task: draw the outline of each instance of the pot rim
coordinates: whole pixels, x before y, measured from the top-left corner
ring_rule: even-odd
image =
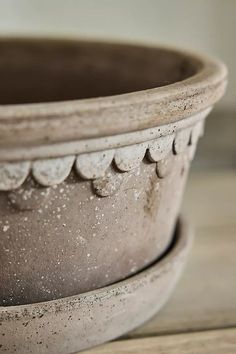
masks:
[[[142,49],[149,48],[154,51],[158,49],[175,52],[189,59],[200,62],[197,73],[183,80],[165,86],[111,96],[44,103],[33,103],[10,105],[0,105],[0,147],[23,146],[37,146],[47,144],[110,136],[142,130],[172,123],[197,113],[211,106],[223,96],[227,81],[227,70],[224,64],[214,59],[187,51],[172,47],[137,44],[127,42],[82,40],[51,37],[29,37],[24,36],[20,37],[1,37],[0,41],[35,42],[56,42],[60,44],[71,43],[89,43],[95,45],[107,45]]]

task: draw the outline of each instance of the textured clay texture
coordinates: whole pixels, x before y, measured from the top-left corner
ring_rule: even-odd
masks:
[[[0,277],[0,305],[6,306],[50,300],[78,294],[110,284],[133,274],[147,266],[163,254],[170,244],[178,212],[188,168],[188,159],[185,153],[178,155],[172,155],[166,159],[171,159],[171,169],[165,178],[158,177],[157,164],[146,161],[141,162],[138,168],[126,173],[118,173],[113,165],[107,172],[107,178],[99,185],[103,190],[117,186],[112,177],[123,181],[116,192],[104,198],[95,194],[91,182],[81,180],[72,172],[66,180],[61,184],[46,188],[38,186],[30,177],[18,190],[7,192],[2,192],[0,198],[0,227],[2,235],[0,239],[1,260]]]

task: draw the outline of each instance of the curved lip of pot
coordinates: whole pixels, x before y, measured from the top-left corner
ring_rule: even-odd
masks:
[[[35,41],[56,42],[62,45],[69,42],[73,44],[82,43],[115,45],[130,48],[149,48],[154,50],[159,49],[165,50],[167,53],[171,51],[198,63],[197,72],[193,75],[183,80],[164,86],[121,94],[101,97],[52,102],[4,105],[0,105],[0,148],[7,148],[19,146],[34,146],[109,136],[138,131],[176,122],[202,111],[215,103],[223,96],[227,82],[227,70],[224,64],[217,60],[183,50],[170,47],[138,44],[132,44],[128,42],[83,40],[45,37],[23,37],[1,37],[0,41],[16,41],[20,42]]]

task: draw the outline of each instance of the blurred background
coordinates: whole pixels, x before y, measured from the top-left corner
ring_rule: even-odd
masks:
[[[236,164],[236,141],[235,137],[236,123],[235,117],[236,107],[235,93],[236,89],[236,61],[235,30],[236,0],[199,0],[195,1],[185,0],[69,0],[0,0],[0,35],[48,35],[52,36],[105,38],[130,41],[174,45],[215,56],[223,60],[229,68],[229,84],[227,93],[215,109],[207,121],[206,134],[207,138],[203,139],[200,144],[193,168],[234,168]]]

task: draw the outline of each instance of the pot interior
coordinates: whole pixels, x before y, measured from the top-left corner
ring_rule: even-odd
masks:
[[[0,39],[0,105],[11,104],[34,103],[100,97],[120,94],[163,86],[183,80],[195,74],[201,65],[199,61],[181,53],[165,49],[126,45],[60,40],[30,39]]]

